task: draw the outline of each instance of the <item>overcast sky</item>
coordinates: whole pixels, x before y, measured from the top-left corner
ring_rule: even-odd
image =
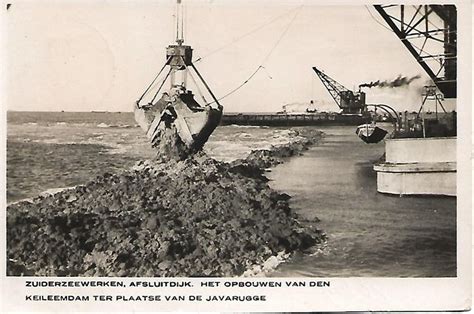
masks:
[[[383,21],[371,6],[322,6],[294,1],[287,3],[240,1],[185,1],[186,17],[185,43],[193,46],[195,57],[204,56],[203,60],[196,64],[218,98],[239,85],[261,64],[265,67],[244,87],[221,102],[227,112],[258,111],[275,112],[287,103],[321,101],[334,110],[338,109],[311,67],[316,66],[350,89],[364,82],[395,79],[398,75],[410,76],[423,75],[408,88],[388,89],[373,88],[367,91],[367,102],[390,104],[397,109],[417,109],[421,103],[420,88],[426,84],[427,78],[422,69],[394,34],[375,21]],[[174,1],[138,1],[92,1],[72,2],[58,1],[46,3],[22,2],[13,4],[5,16],[7,39],[7,106],[9,110],[90,111],[131,111],[132,105],[165,62],[165,47],[174,41]],[[271,50],[271,55],[262,63]],[[251,35],[243,36],[256,29]]]

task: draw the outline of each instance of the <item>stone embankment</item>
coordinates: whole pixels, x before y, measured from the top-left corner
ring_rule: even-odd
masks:
[[[252,151],[246,159],[227,163],[217,161],[200,152],[182,160],[160,160],[138,162],[132,169],[115,174],[106,173],[83,185],[48,196],[40,196],[33,199],[12,204],[7,208],[7,254],[9,275],[88,276],[238,276],[254,265],[259,264],[280,253],[306,249],[324,241],[324,234],[314,227],[302,228],[288,204],[290,196],[271,190],[263,171],[306,149],[320,139],[321,132],[306,130],[299,133],[289,144],[266,150]]]

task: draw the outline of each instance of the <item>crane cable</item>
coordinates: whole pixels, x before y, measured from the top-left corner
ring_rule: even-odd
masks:
[[[196,62],[202,61],[202,59],[206,58],[215,53],[226,48],[247,37],[255,33],[269,25],[282,18],[292,13],[300,8],[301,7],[296,7],[284,13],[273,18],[244,34],[238,37],[234,40],[228,43],[213,50],[207,54],[193,61],[193,63],[198,63]]]
[[[153,103],[158,95],[161,89],[165,83],[169,76],[174,71],[171,67],[170,69],[162,82],[159,87],[152,99],[150,103],[150,104],[154,104]]]
[[[143,98],[149,91],[154,84],[155,82],[158,78],[166,66],[171,59],[172,57],[170,56],[165,63],[153,80],[140,97],[137,101],[136,103],[139,107],[139,104]]]
[[[269,52],[262,61],[261,63],[251,75],[242,83],[235,88],[230,91],[223,96],[216,100],[219,101],[231,95],[237,91],[250,81],[258,72],[260,69],[264,69],[266,68],[262,65],[267,61],[283,38],[296,18],[302,6],[299,6],[297,9],[295,14],[286,27],[282,33]],[[213,101],[209,103],[206,104],[209,105],[214,103],[217,101]],[[271,80],[271,76],[269,76],[270,78]]]

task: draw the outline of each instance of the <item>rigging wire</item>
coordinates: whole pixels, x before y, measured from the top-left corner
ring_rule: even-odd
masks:
[[[191,79],[195,86],[198,92],[202,99],[203,99],[204,103],[207,103],[207,101],[204,96],[204,95],[201,90],[197,81],[192,74],[192,73],[189,68],[186,64],[186,63],[183,57],[180,58],[184,61],[183,62],[184,66],[187,73]]]
[[[365,5],[366,10],[368,11],[373,20],[383,27],[390,31],[390,32],[394,32],[393,30],[387,27],[382,23],[377,20],[373,15],[369,9],[367,5]],[[450,43],[446,43],[438,38],[434,37],[433,36],[429,34],[425,34],[425,36],[432,39],[446,44],[451,46],[456,47],[456,45]],[[429,23],[434,27],[439,27],[435,25],[428,19],[427,19],[428,23]],[[449,31],[446,33],[457,33],[457,31]],[[442,30],[439,30],[439,31],[444,33],[446,31]],[[424,32],[420,31],[418,32],[422,33]],[[419,49],[417,46],[413,45],[414,46]]]
[[[281,41],[288,31],[295,19],[299,12],[299,9],[303,6],[300,6],[293,17],[290,21],[287,26],[278,39],[275,43],[271,50],[269,52],[261,63],[262,64],[264,64],[268,59]]]
[[[178,41],[179,37],[179,2],[181,1],[177,1],[176,4],[176,41]]]
[[[238,86],[227,93],[218,99],[218,101],[219,101],[229,96],[237,91],[250,81],[257,73],[262,68],[261,64],[245,81]],[[217,101],[213,101],[209,103],[206,104],[209,105],[214,103]]]
[[[196,87],[197,90],[202,99],[203,99],[204,103],[207,103],[207,101],[204,96],[204,94],[203,94],[201,89],[200,88],[198,83],[197,82],[197,81],[187,67],[186,66],[188,73],[188,74]]]
[[[181,13],[180,11],[181,15],[181,38],[184,42],[184,3],[182,3],[181,6]],[[177,1],[180,3],[181,3],[181,1]]]
[[[267,61],[283,38],[288,31],[295,19],[299,12],[299,10],[303,6],[299,6],[297,9],[295,14],[288,24],[285,29],[282,33],[269,52],[264,58],[260,64],[252,74],[242,83],[218,99],[216,100],[219,101],[231,95],[237,91],[245,85],[258,73],[260,69],[264,69],[266,70],[264,66],[263,65]],[[209,105],[214,103],[217,101],[213,101],[209,103],[206,104]],[[271,75],[269,78],[272,79]],[[267,74],[268,76],[268,71]]]
[[[430,57],[435,61],[441,66],[443,66],[443,63],[440,61],[434,56],[428,52],[422,49],[410,41],[410,44],[422,52],[426,53],[426,55]],[[365,7],[369,13],[373,20],[383,27],[389,31],[393,33],[395,33],[394,31],[383,24],[376,19],[373,15],[369,9],[367,5],[365,5]],[[403,40],[408,40],[406,39],[400,39]]]
[[[440,27],[436,25],[426,16],[425,18],[427,22],[440,31],[435,34],[435,35],[439,35],[437,34],[442,33],[443,35],[446,33],[457,33],[457,31],[446,31],[438,28]],[[449,43],[448,43],[443,40],[433,36],[433,35],[426,33],[425,35],[426,37],[431,39],[445,44],[453,47],[456,47],[456,45]],[[437,16],[436,12],[432,11],[431,10],[430,14],[433,13]],[[422,33],[424,32],[420,31],[416,28],[413,28],[419,32]],[[412,5],[412,7],[416,8],[416,6]],[[416,15],[420,12],[418,11],[417,10]],[[441,19],[440,17],[441,21],[444,21]]]
[[[171,57],[169,57],[166,62],[155,77],[148,87],[146,89],[144,92],[137,101],[137,105],[139,105],[139,103],[143,98],[149,91],[154,84],[155,82],[158,78],[168,63],[171,59]]]
[[[152,104],[154,102],[160,91],[163,86],[171,73],[172,73],[173,69],[171,67],[163,81],[162,82],[160,86],[156,92],[150,103]]]
[[[372,13],[369,9],[367,5],[364,6],[370,15],[373,20],[380,25],[386,29],[391,32],[393,32],[393,30],[389,28],[385,25],[379,21],[374,17]]]
[[[195,64],[203,59],[208,57],[213,54],[226,48],[247,37],[264,28],[269,25],[286,16],[300,9],[300,7],[302,6],[291,9],[284,13],[269,20],[255,28],[244,34],[238,37],[234,40],[224,45],[219,47],[205,55],[193,61]]]
[[[184,32],[183,39],[186,37],[187,37],[187,26],[188,22],[187,17],[188,11],[186,6],[184,2],[183,3],[183,21],[184,19],[183,32]]]

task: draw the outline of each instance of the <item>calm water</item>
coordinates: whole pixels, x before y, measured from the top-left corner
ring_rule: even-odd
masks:
[[[384,195],[376,192],[376,174],[372,169],[372,162],[378,159],[384,152],[383,143],[368,146],[353,135],[353,127],[333,127],[321,128],[327,135],[323,142],[300,157],[294,158],[284,164],[278,166],[268,175],[273,179],[272,186],[293,196],[292,207],[299,213],[301,221],[308,224],[316,224],[327,233],[328,239],[327,246],[323,251],[312,256],[301,254],[286,264],[282,264],[273,276],[336,276],[340,277],[363,276],[406,277],[427,277],[456,276],[456,199],[452,197],[404,197]],[[321,220],[318,224],[315,220],[316,216]]]
[[[328,234],[327,247],[315,255],[299,254],[290,261],[281,265],[271,276],[456,276],[456,199],[436,197],[397,197],[376,193],[375,174],[372,169],[372,162],[380,157],[383,152],[383,144],[367,145],[356,138],[353,127],[320,127],[327,135],[323,142],[300,157],[293,158],[269,172],[273,187],[292,195],[292,207],[298,212],[301,222],[309,224],[316,224]],[[8,117],[7,160],[7,193],[9,202],[37,195],[43,191],[81,184],[106,171],[114,172],[129,168],[137,161],[154,155],[141,130],[135,126],[132,113],[23,113],[9,112]],[[217,128],[206,145],[207,152],[215,158],[226,161],[246,156],[251,150],[285,143],[289,140],[291,131],[281,128],[269,128],[226,126]]]

